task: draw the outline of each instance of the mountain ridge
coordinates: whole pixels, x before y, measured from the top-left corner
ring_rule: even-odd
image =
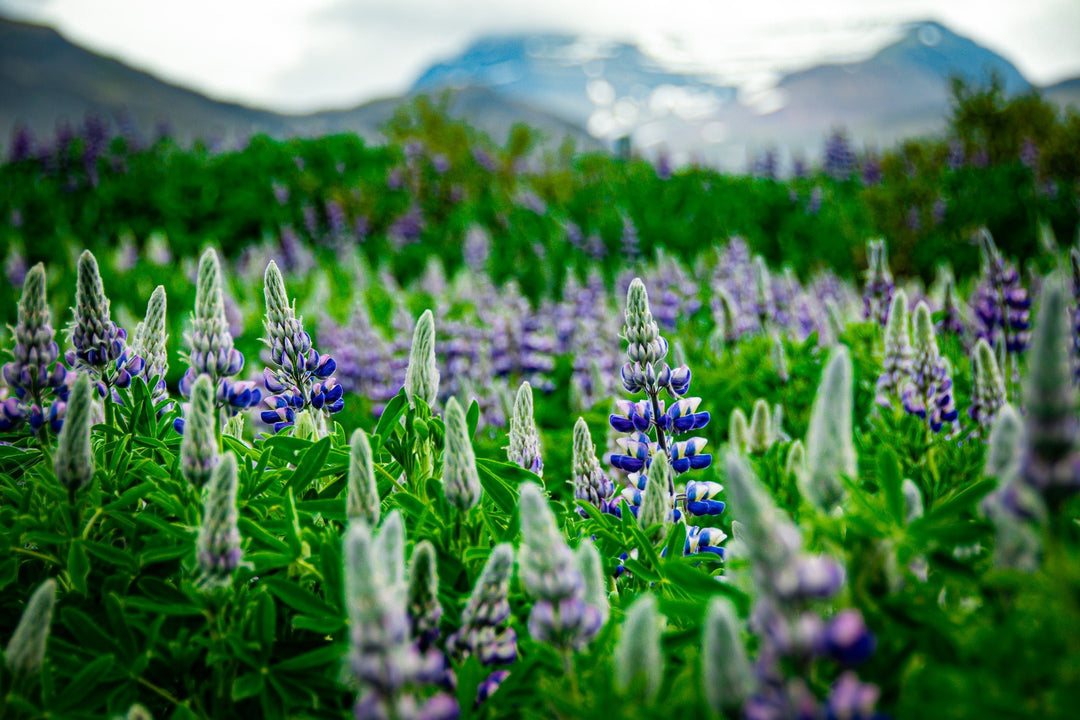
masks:
[[[353,132],[378,142],[380,129],[399,105],[421,94],[447,95],[449,111],[501,141],[518,120],[540,128],[553,144],[569,136],[585,149],[612,147],[619,136],[629,136],[635,148],[648,155],[660,152],[742,170],[758,149],[771,145],[787,155],[815,155],[825,133],[838,124],[847,128],[856,144],[884,145],[911,134],[942,129],[948,102],[948,78],[955,72],[980,81],[988,70],[999,74],[1008,93],[1024,92],[1032,87],[1013,64],[998,54],[932,21],[905,24],[898,40],[861,61],[821,64],[781,76],[774,86],[752,93],[717,82],[711,75],[673,70],[632,44],[562,33],[510,33],[480,37],[458,54],[431,64],[404,95],[372,100],[347,108],[291,115],[212,98],[74,44],[52,28],[0,18],[0,129],[9,138],[17,121],[27,124],[39,137],[50,135],[62,117],[75,124],[89,111],[124,119],[144,129],[166,119],[181,142],[198,138],[237,143],[258,131],[277,137]],[[1055,102],[1080,106],[1080,77],[1044,89]]]

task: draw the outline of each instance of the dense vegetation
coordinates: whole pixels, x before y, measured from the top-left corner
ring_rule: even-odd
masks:
[[[501,149],[421,103],[388,126],[389,146],[371,149],[348,137],[281,143],[255,137],[244,150],[221,153],[115,138],[89,154],[87,131],[45,153],[23,137],[1,172],[9,331],[0,416],[0,645],[0,718],[654,717],[668,714],[757,719],[1072,717],[1080,690],[1080,585],[1076,377],[1080,327],[1080,253],[1055,244],[1076,234],[1078,117],[1060,117],[1039,100],[959,87],[949,136],[858,159],[834,136],[820,172],[796,178],[733,177],[566,152],[540,159],[523,128]]]

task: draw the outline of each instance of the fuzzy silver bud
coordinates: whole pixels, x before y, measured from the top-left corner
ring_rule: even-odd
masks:
[[[659,690],[663,674],[663,660],[661,646],[661,617],[658,612],[655,597],[647,594],[638,598],[628,609],[620,637],[614,649],[615,685],[620,692],[629,693],[634,688],[634,693],[646,701],[651,701]]]
[[[702,682],[708,704],[713,711],[719,713],[725,708],[739,708],[752,691],[753,683],[750,664],[746,654],[745,646],[739,636],[739,623],[733,606],[727,598],[713,597],[707,608],[703,627],[702,648]]]
[[[50,633],[57,584],[55,579],[50,578],[41,584],[30,597],[4,653],[4,661],[9,671],[17,678],[24,678],[37,675],[43,667],[46,651],[47,640]]]
[[[821,509],[831,509],[839,503],[845,493],[841,477],[854,478],[857,471],[857,461],[853,432],[853,370],[848,348],[839,344],[831,353],[813,403],[807,435],[807,468],[801,490],[806,498]]]
[[[91,385],[89,376],[85,373],[79,373],[69,395],[64,423],[59,435],[57,448],[54,460],[54,467],[57,478],[72,496],[80,489],[91,482],[95,468],[95,462],[91,444],[92,406]]]
[[[217,410],[215,405],[214,388],[208,375],[199,375],[192,388],[185,427],[180,448],[180,468],[185,478],[197,489],[204,487],[210,479],[219,460],[219,442],[217,434]]]
[[[196,553],[201,582],[205,585],[223,585],[228,583],[234,571],[240,566],[242,557],[241,540],[238,525],[237,495],[238,479],[236,457],[230,452],[224,455],[214,470],[209,482],[203,518],[196,541]]]
[[[443,479],[444,491],[449,502],[461,512],[467,512],[479,502],[481,491],[475,456],[464,412],[455,398],[450,398],[446,404],[444,419],[446,429],[443,468]]]
[[[350,459],[347,480],[346,514],[349,520],[360,519],[373,528],[378,523],[380,516],[380,499],[377,488],[374,469],[373,456],[368,436],[363,430],[358,428],[350,438]]]
[[[508,456],[510,461],[539,476],[543,475],[543,463],[540,437],[534,418],[532,387],[529,382],[524,381],[519,388],[515,398],[510,421]]]
[[[425,310],[416,323],[405,380],[405,388],[410,404],[414,406],[417,398],[421,399],[430,406],[434,404],[438,395],[440,376],[436,359],[434,318],[430,310]]]

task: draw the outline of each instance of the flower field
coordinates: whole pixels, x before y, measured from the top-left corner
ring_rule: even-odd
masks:
[[[1075,248],[1077,172],[1066,149],[1076,114],[1049,127],[1037,149],[999,134],[975,143],[963,129],[869,159],[830,139],[821,170],[797,178],[739,177],[563,151],[543,156],[524,127],[502,149],[422,103],[389,124],[385,148],[342,137],[280,143],[256,137],[243,149],[219,152],[81,131],[45,144],[21,135],[1,169],[6,333],[0,404],[0,718],[650,718],[666,716],[760,720],[1074,717],[1080,692],[1080,463],[1076,387],[1080,371],[1080,249]]]

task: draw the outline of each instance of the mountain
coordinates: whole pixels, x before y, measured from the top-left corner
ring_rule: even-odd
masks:
[[[378,140],[380,129],[407,96],[372,101],[350,109],[297,116],[276,113],[212,99],[73,44],[50,28],[0,18],[0,139],[9,139],[17,123],[28,125],[39,139],[51,136],[60,120],[79,123],[88,111],[123,122],[131,122],[145,133],[166,122],[174,136],[182,142],[200,138],[229,142],[241,140],[257,132],[279,137],[310,136],[332,133],[355,132],[369,140]],[[499,141],[505,140],[514,122],[525,122],[541,130],[553,145],[569,135],[585,149],[599,149],[601,144],[568,120],[479,87],[449,91],[448,113],[467,120]]]
[[[614,105],[615,100],[625,100],[623,114],[633,113],[648,102],[653,92],[661,87],[708,92],[726,100],[734,99],[736,89],[715,87],[698,76],[667,70],[636,47],[626,43],[587,39],[574,35],[549,33],[485,37],[478,40],[457,57],[433,65],[418,78],[411,92],[430,92],[445,88],[483,87],[523,104],[544,108],[582,126],[589,121],[598,105]]]
[[[194,134],[210,137],[257,132],[279,133],[285,130],[282,118],[274,114],[234,104],[218,102],[72,44],[50,28],[0,19],[0,98],[0,136],[8,138],[16,122],[26,123],[38,136],[49,135],[62,117],[77,123],[88,110],[114,117],[128,117],[145,131],[166,120],[180,138],[188,139]]]
[[[516,121],[540,128],[552,146],[569,136],[583,149],[613,148],[618,138],[628,136],[634,149],[647,156],[668,152],[677,162],[690,159],[740,171],[763,148],[774,147],[784,156],[818,157],[825,135],[836,126],[846,127],[853,144],[883,147],[910,135],[940,131],[944,126],[952,76],[959,75],[978,82],[996,73],[1009,93],[1023,93],[1032,87],[1010,61],[935,22],[910,23],[897,29],[896,40],[868,58],[855,62],[823,64],[779,77],[773,85],[750,92],[718,82],[713,76],[668,67],[632,44],[559,33],[516,34],[481,37],[459,54],[429,66],[406,95],[370,101],[349,109],[294,116],[218,101],[72,44],[49,28],[0,19],[0,138],[9,137],[16,121],[27,123],[39,137],[51,135],[59,118],[78,122],[89,109],[114,118],[128,117],[146,132],[165,119],[178,139],[240,140],[258,131],[279,137],[355,132],[374,142],[398,106],[418,95],[447,96],[449,112],[502,141]],[[1048,99],[1080,107],[1080,78],[1044,89]]]
[[[769,144],[789,154],[817,155],[825,134],[837,125],[846,127],[857,144],[890,144],[903,137],[941,129],[948,105],[951,79],[955,74],[977,82],[997,73],[1008,93],[1021,93],[1031,86],[1008,60],[935,22],[918,22],[900,27],[899,39],[863,61],[821,65],[785,75],[772,87],[750,94],[717,83],[709,76],[668,70],[630,44],[591,42],[569,35],[515,35],[480,39],[457,57],[435,64],[417,80],[414,90],[432,90],[444,87],[481,86],[524,104],[547,108],[609,140],[625,134],[646,154],[660,150],[735,168],[745,167],[748,155]]]
[[[1043,93],[1045,97],[1057,103],[1062,106],[1071,106],[1078,111],[1080,111],[1080,77],[1078,77],[1055,84],[1044,89]]]

